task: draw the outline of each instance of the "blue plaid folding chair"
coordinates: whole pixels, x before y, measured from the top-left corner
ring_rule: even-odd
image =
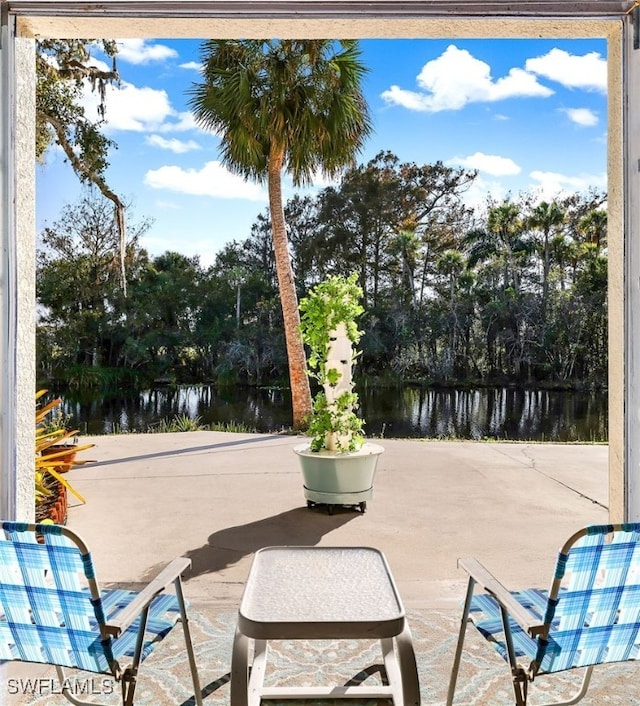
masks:
[[[581,688],[566,701],[555,702],[552,706],[575,704],[585,696],[594,665],[637,659],[640,646],[640,524],[621,524],[587,527],[573,534],[560,550],[550,591],[534,589],[510,592],[474,559],[459,560],[459,565],[470,575],[446,705],[452,706],[467,625],[470,621],[507,663],[511,671],[516,706],[527,706],[528,682],[540,675],[547,675],[586,666]],[[476,585],[488,593],[473,595]]]
[[[133,704],[139,666],[180,619],[182,624],[196,703],[201,706],[202,699],[181,584],[181,573],[190,566],[190,559],[182,558],[174,560],[140,592],[121,590],[100,590],[96,580],[91,556],[83,540],[67,528],[59,525],[3,522],[0,537],[0,660],[50,664],[56,667],[62,692],[71,703],[84,706],[95,702],[79,701],[71,690],[63,668],[68,667],[111,676],[121,683],[122,703],[126,706]],[[175,593],[164,592],[173,582]]]

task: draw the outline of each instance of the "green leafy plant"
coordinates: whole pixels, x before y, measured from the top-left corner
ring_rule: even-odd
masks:
[[[311,450],[317,452],[322,450],[346,452],[358,450],[364,442],[363,422],[354,411],[358,405],[358,395],[352,390],[351,374],[352,366],[358,354],[353,348],[359,341],[363,332],[359,328],[356,320],[364,311],[361,302],[363,292],[357,281],[357,272],[347,277],[339,275],[331,276],[314,287],[300,303],[302,339],[309,349],[308,361],[308,375],[318,381],[324,390],[315,396],[308,432],[311,437]]]
[[[170,420],[163,419],[155,426],[149,430],[156,433],[163,433],[186,432],[203,430],[206,428],[202,423],[202,419],[199,415],[192,419],[188,414],[177,414]]]

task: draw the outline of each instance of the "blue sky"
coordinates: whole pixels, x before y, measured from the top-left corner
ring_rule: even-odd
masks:
[[[402,160],[425,164],[436,162],[479,169],[479,177],[467,197],[471,204],[484,204],[487,194],[499,198],[531,189],[543,198],[595,188],[606,189],[606,40],[539,40],[381,39],[361,41],[362,60],[370,69],[363,84],[375,129],[357,160],[364,163],[383,150],[390,150]],[[248,238],[253,221],[267,206],[266,186],[245,182],[225,171],[219,160],[219,139],[196,126],[187,106],[189,86],[199,80],[200,40],[135,40],[122,40],[118,60],[122,84],[108,90],[106,132],[119,146],[111,153],[107,178],[111,187],[131,205],[131,222],[150,219],[153,224],[140,243],[154,256],[173,249],[188,255],[199,255],[203,266],[209,265],[226,242]],[[55,223],[64,205],[75,202],[83,192],[60,150],[53,148],[37,171],[37,230]],[[95,110],[96,97],[87,89],[85,103],[89,115]],[[285,199],[295,193],[289,181],[285,181]]]

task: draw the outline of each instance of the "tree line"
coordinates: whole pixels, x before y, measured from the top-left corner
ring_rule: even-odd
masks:
[[[348,168],[339,183],[307,196],[296,196],[283,206],[297,298],[329,274],[356,272],[364,293],[359,374],[368,384],[486,385],[493,384],[534,385],[542,387],[605,387],[607,376],[607,240],[606,195],[595,190],[542,201],[532,192],[471,208],[464,199],[477,174],[473,171],[434,164],[403,163],[388,151],[365,163]],[[205,269],[197,258],[171,252],[152,257],[139,243],[151,224],[146,219],[133,224],[129,207],[125,250],[126,294],[121,284],[120,231],[112,205],[94,189],[63,209],[59,220],[40,234],[37,267],[37,362],[40,381],[72,388],[140,388],[159,382],[208,382],[257,385],[287,385],[288,365],[269,210],[258,216],[246,240],[229,242],[217,255],[213,265]]]

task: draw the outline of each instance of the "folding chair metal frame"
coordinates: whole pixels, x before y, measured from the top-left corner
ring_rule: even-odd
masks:
[[[538,675],[551,674],[579,667],[586,668],[580,689],[566,700],[555,702],[546,706],[568,706],[578,703],[587,693],[594,665],[636,659],[640,646],[640,524],[617,524],[586,527],[572,535],[560,550],[550,590],[546,592],[533,589],[511,593],[481,564],[473,558],[459,559],[458,566],[467,572],[469,578],[447,697],[446,706],[453,704],[467,625],[470,621],[506,660],[511,673],[516,706],[527,706],[528,685]],[[472,617],[475,611],[488,614],[492,622]],[[474,593],[477,585],[487,593],[479,597]],[[528,666],[520,663],[522,656],[530,659]],[[569,606],[563,615],[564,605]]]
[[[188,558],[177,558],[168,565],[141,591],[101,591],[96,578],[91,555],[84,541],[75,533],[64,526],[5,521],[0,523],[4,536],[0,537],[0,550],[4,560],[0,569],[0,632],[3,636],[0,659],[41,663],[55,666],[64,696],[76,706],[97,706],[94,701],[79,701],[68,687],[64,667],[110,675],[121,684],[123,706],[133,706],[139,667],[155,645],[169,633],[176,622],[181,622],[197,706],[202,706],[202,696],[180,576],[192,564]],[[175,613],[175,620],[168,622],[160,614]],[[119,660],[125,655],[132,661],[123,668]],[[173,584],[175,595],[164,592]],[[158,627],[158,633],[149,629],[151,623]],[[145,643],[148,632],[156,637]],[[89,644],[90,650],[82,651]]]

